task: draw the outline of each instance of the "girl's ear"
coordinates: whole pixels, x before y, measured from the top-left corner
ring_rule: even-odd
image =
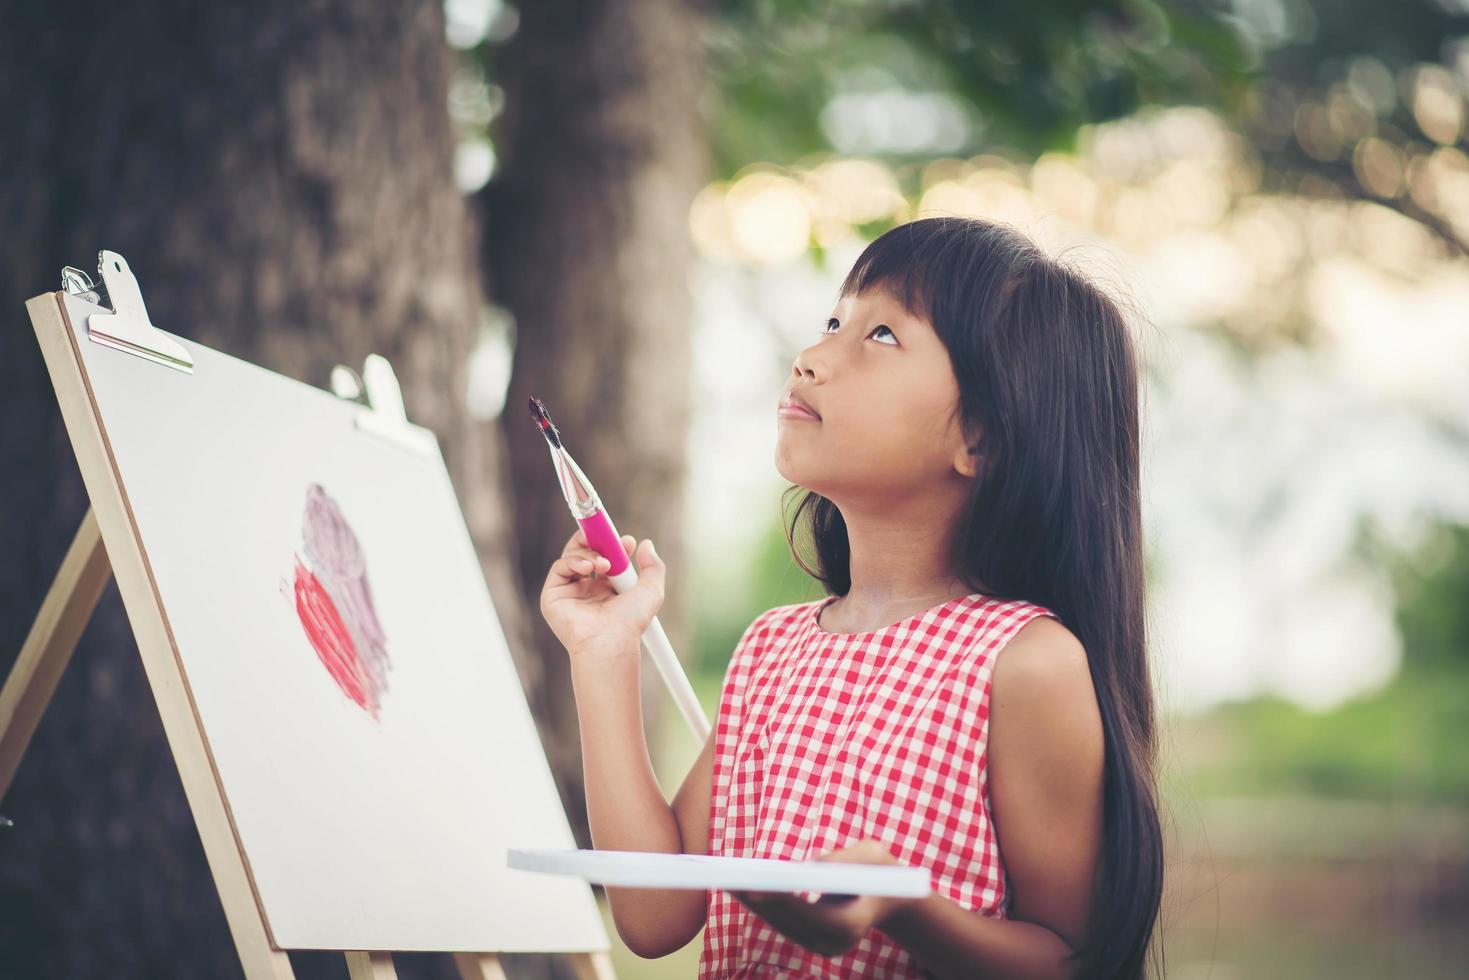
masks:
[[[976,477],[979,461],[979,448],[978,444],[962,446],[956,454],[954,464],[956,470],[966,477]]]
[[[960,430],[961,441],[955,453],[953,463],[955,470],[964,476],[972,478],[977,475],[980,463],[979,453],[983,435],[982,427],[977,423],[971,423],[960,418],[958,422]]]

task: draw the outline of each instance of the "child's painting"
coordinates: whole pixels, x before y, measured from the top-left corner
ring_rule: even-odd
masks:
[[[86,339],[86,317],[99,308],[68,296],[67,309],[114,461],[272,940],[279,948],[490,951],[607,949],[607,935],[587,882],[506,867],[507,848],[570,848],[576,846],[442,458],[435,447],[427,455],[353,423],[362,406],[187,341],[196,369],[187,375]]]
[[[382,629],[373,606],[365,558],[358,540],[336,503],[318,483],[307,486],[303,532],[304,548],[310,565],[296,555],[294,577],[289,593],[305,632],[323,665],[344,694],[373,717],[378,719],[390,664]]]

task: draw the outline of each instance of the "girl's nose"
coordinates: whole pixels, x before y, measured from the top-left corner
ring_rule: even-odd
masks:
[[[810,350],[798,354],[794,360],[792,370],[795,377],[809,377],[813,379],[816,378],[815,359]]]

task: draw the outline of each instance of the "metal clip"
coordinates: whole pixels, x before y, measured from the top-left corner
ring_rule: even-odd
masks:
[[[96,305],[103,306],[109,305],[102,294],[105,290],[100,285],[93,282],[86,272],[76,268],[67,266],[62,269],[62,290],[68,294]]]
[[[98,343],[191,374],[194,366],[192,355],[176,340],[151,324],[139,287],[125,259],[117,253],[103,249],[99,254],[99,271],[112,312],[91,314],[87,319],[88,337]],[[80,270],[68,267],[63,270],[63,288],[67,293],[84,298],[97,294],[97,286]],[[81,292],[73,291],[82,286]]]
[[[333,391],[340,399],[363,402],[364,407],[354,418],[354,427],[393,442],[418,454],[432,456],[438,451],[437,440],[433,432],[408,421],[403,402],[401,388],[387,359],[377,354],[368,354],[361,375],[344,365],[336,365],[330,377]]]

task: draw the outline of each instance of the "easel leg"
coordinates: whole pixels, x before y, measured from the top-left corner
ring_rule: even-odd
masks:
[[[454,961],[463,980],[505,980],[506,975],[495,954],[473,953],[454,953]],[[579,980],[616,980],[609,953],[604,952],[570,953],[571,962]]]
[[[398,980],[391,953],[371,951],[346,951],[345,954],[349,972],[350,980]]]
[[[616,980],[616,975],[613,969],[610,953],[605,952],[590,952],[571,955],[572,963],[579,980]]]
[[[94,511],[88,509],[0,694],[0,799],[8,791],[11,781],[102,592],[112,575]]]
[[[506,980],[506,975],[496,955],[489,953],[473,953],[457,952],[453,954],[455,964],[463,980]]]

